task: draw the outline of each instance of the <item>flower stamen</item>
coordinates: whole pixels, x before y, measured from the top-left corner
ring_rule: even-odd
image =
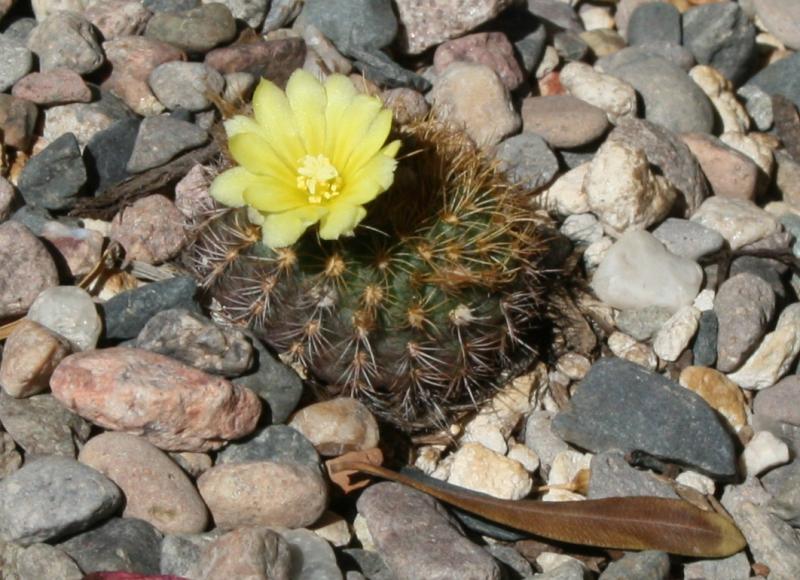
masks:
[[[298,161],[297,178],[297,187],[307,193],[309,203],[319,204],[339,195],[341,190],[342,180],[337,170],[325,155],[320,154],[315,156],[306,155]]]

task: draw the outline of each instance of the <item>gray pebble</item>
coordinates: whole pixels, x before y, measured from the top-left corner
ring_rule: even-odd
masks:
[[[696,261],[701,258],[717,252],[724,246],[725,240],[719,233],[701,224],[689,220],[674,218],[669,218],[660,225],[653,231],[653,235],[666,246],[670,252]]]
[[[593,214],[589,213],[575,214],[567,216],[559,231],[571,241],[576,244],[583,244],[588,245],[598,241],[603,237],[604,233],[603,226]]]
[[[754,76],[746,82],[760,88],[769,95],[782,95],[791,100],[800,109],[800,52],[796,52],[785,58],[781,59],[762,69]]]
[[[84,149],[84,157],[89,179],[89,186],[96,195],[101,194],[110,186],[124,180],[132,175],[126,169],[127,162],[130,158],[138,133],[141,120],[136,118],[118,120],[107,128],[94,134]]]
[[[171,13],[180,12],[196,8],[201,5],[201,0],[142,0],[143,6],[152,12],[166,12]]]
[[[30,71],[33,65],[33,54],[25,46],[17,40],[5,34],[0,34],[0,92],[6,91]]]
[[[222,533],[218,528],[212,531],[200,534],[174,535],[165,535],[161,545],[160,563],[159,565],[161,574],[190,578],[197,575],[197,564],[203,550],[209,545],[219,538]]]
[[[635,46],[655,42],[662,42],[677,45],[681,45],[681,14],[674,6],[668,3],[655,2],[639,5],[632,14],[627,27],[627,38],[629,46]]]
[[[718,345],[717,341],[719,324],[716,313],[712,310],[702,311],[698,325],[698,329],[692,349],[693,359],[693,364],[697,366],[714,367],[716,362]]]
[[[748,84],[739,88],[736,94],[743,99],[748,114],[760,131],[767,131],[772,127],[774,120],[771,96],[755,85]]]
[[[326,540],[308,529],[298,529],[281,531],[281,535],[289,545],[291,556],[291,562],[292,578],[299,580],[342,580],[342,574],[337,564],[336,557],[333,550]]]
[[[174,61],[159,65],[152,71],[148,79],[149,86],[160,102],[168,109],[172,110],[180,108],[194,112],[205,110],[212,104],[207,95],[209,93],[218,95],[222,92],[225,82],[221,74],[215,70],[202,63]]]
[[[502,141],[497,147],[495,158],[500,162],[499,169],[504,171],[512,183],[530,190],[534,190],[549,184],[559,170],[558,160],[542,137],[533,133],[523,133]]]
[[[596,68],[601,72],[612,74],[615,69],[638,61],[656,57],[663,58],[671,62],[683,70],[688,72],[696,63],[694,56],[687,48],[675,44],[662,42],[652,42],[633,47],[626,47],[609,55],[601,57],[596,64]]]
[[[200,127],[188,122],[161,116],[163,117],[148,117],[143,120],[140,126],[131,156],[126,166],[127,172],[138,173],[165,164],[181,153],[199,147],[208,141],[208,133]]]
[[[363,48],[380,49],[389,45],[398,33],[398,22],[390,0],[306,0],[303,10],[303,17],[306,22],[315,26],[345,54],[349,54],[352,48]]]
[[[0,539],[26,546],[38,542],[51,540],[79,532],[107,518],[121,507],[122,495],[118,488],[105,476],[91,468],[79,463],[73,459],[53,456],[30,463],[0,481]]]
[[[624,458],[624,454],[618,451],[609,451],[594,455],[591,460],[591,473],[589,485],[588,499],[598,499],[614,497],[643,496],[670,498],[677,498],[676,494],[667,482],[656,478],[648,472],[638,470],[630,466]]]
[[[168,43],[192,54],[204,53],[221,44],[231,41],[236,35],[236,23],[229,9],[224,5],[216,3],[202,5],[188,10],[172,12],[161,11],[156,13],[150,20],[145,31],[145,36]]]
[[[634,553],[628,553],[622,558],[611,563],[600,576],[599,580],[628,580],[632,579],[667,580],[670,576],[670,559],[667,553],[651,550]]]
[[[25,166],[19,178],[18,187],[27,204],[53,210],[64,210],[73,206],[87,179],[87,174],[77,139],[73,133],[64,133],[39,153],[33,156]]]
[[[250,27],[256,29],[262,24],[267,13],[267,9],[270,3],[270,0],[213,0],[226,6],[227,6],[234,18],[242,21]],[[204,3],[210,3],[212,0],[204,0]]]
[[[616,325],[619,330],[639,341],[647,341],[651,339],[673,314],[671,309],[660,306],[649,306],[644,308],[632,309],[624,309],[619,311],[615,319]]]
[[[311,442],[298,431],[291,427],[284,425],[272,425],[261,430],[256,435],[244,440],[232,442],[217,454],[217,464],[265,461],[280,463],[300,464],[318,469],[320,465],[319,455]]]
[[[92,24],[78,13],[66,11],[58,11],[51,14],[32,31],[28,41],[28,47],[37,55],[39,62],[39,70],[44,71],[59,68],[66,68],[81,74],[88,74],[98,69],[105,61],[104,53],[98,41]]]

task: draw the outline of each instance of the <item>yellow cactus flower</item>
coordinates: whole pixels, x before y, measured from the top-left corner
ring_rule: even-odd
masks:
[[[394,178],[399,141],[384,145],[391,129],[392,116],[378,98],[360,94],[350,80],[341,74],[330,75],[323,84],[307,71],[297,70],[291,76],[284,92],[269,80],[262,80],[254,93],[253,102],[254,118],[237,116],[225,122],[230,154],[239,165],[218,175],[211,185],[209,194],[222,204],[233,207],[248,207],[248,219],[262,227],[262,241],[271,248],[288,246],[297,241],[307,228],[320,221],[319,236],[324,239],[336,239],[344,235],[350,235],[367,214],[364,205],[389,188]]]

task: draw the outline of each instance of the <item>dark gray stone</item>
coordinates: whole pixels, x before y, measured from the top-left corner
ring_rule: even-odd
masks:
[[[138,173],[165,164],[181,153],[199,147],[208,141],[208,135],[205,130],[192,123],[170,117],[146,117],[141,123],[131,155],[126,166],[126,170],[132,173]]]
[[[91,432],[91,425],[82,418],[68,410],[49,394],[44,394],[22,399],[15,399],[3,393],[0,396],[0,421],[14,440],[26,453],[26,458],[30,460],[36,457],[55,455],[73,458],[77,455],[76,443],[83,443],[88,440]]]
[[[768,283],[777,297],[779,304],[785,304],[787,297],[787,293],[786,286],[783,279],[788,267],[783,263],[775,259],[752,256],[741,256],[734,259],[731,263],[729,271],[729,278],[741,273],[752,273]]]
[[[486,544],[486,550],[497,560],[504,564],[509,568],[520,578],[526,578],[533,575],[533,568],[531,564],[521,553],[511,546],[497,543]]]
[[[320,457],[312,443],[298,431],[291,427],[284,425],[272,425],[261,430],[254,436],[231,443],[217,454],[216,464],[268,461],[276,463],[286,463],[306,465],[318,469],[320,468]]]
[[[612,562],[600,576],[599,580],[629,580],[633,579],[666,580],[670,577],[670,559],[667,553],[649,550],[636,553],[629,553],[619,560]]]
[[[628,464],[621,452],[617,451],[608,451],[593,456],[591,460],[591,472],[588,495],[588,499],[599,499],[613,497],[646,496],[669,498],[674,499],[678,497],[671,486],[664,481],[657,479],[648,472],[635,469]]]
[[[559,28],[566,30],[572,30],[580,32],[584,30],[583,24],[573,9],[569,4],[556,0],[527,0],[527,7],[529,12],[538,18]]]
[[[143,0],[142,5],[152,12],[167,12],[174,13],[192,9],[201,5],[201,0]]]
[[[737,91],[737,95],[743,99],[748,114],[754,122],[758,130],[763,131],[769,130],[772,126],[774,121],[772,100],[770,96],[760,88],[752,84],[741,86]]]
[[[389,567],[399,576],[413,578],[455,578],[468,579],[499,578],[500,572],[498,564],[488,553],[462,536],[445,515],[436,500],[427,495],[396,483],[384,482],[369,487],[360,497],[357,502],[358,511],[365,519],[378,551]],[[423,528],[425,533],[419,534]]]
[[[121,119],[108,128],[95,134],[90,140],[84,149],[84,157],[89,177],[89,187],[97,194],[102,194],[108,187],[126,179],[132,175],[126,168],[135,144],[141,122],[138,118]]]
[[[392,7],[391,0],[306,0],[302,15],[306,22],[315,26],[344,53],[349,54],[352,48],[381,49],[391,44],[398,32],[399,24]]]
[[[257,393],[269,406],[272,423],[285,423],[288,418],[298,405],[303,392],[303,384],[296,372],[284,364],[265,348],[262,342],[254,336],[250,335],[252,344],[255,350],[255,359],[250,374],[232,380],[234,384],[245,387]]]
[[[523,69],[529,74],[534,73],[541,61],[547,42],[547,32],[545,26],[528,11],[511,8],[498,16],[498,24],[501,30],[505,31],[507,36],[514,46]]]
[[[161,550],[162,536],[153,526],[143,520],[132,518],[112,518],[101,526],[76,536],[58,545],[63,550],[76,562],[85,573],[108,571],[131,572],[141,574],[158,574]]]
[[[692,347],[693,359],[693,364],[699,366],[714,367],[716,362],[718,345],[717,344],[718,331],[719,327],[717,315],[713,310],[702,311],[699,321],[698,330]]]
[[[177,12],[158,12],[149,20],[145,32],[145,36],[171,44],[191,54],[202,54],[221,44],[231,41],[236,35],[236,23],[229,9],[223,5],[218,3],[202,4],[195,8]]]
[[[502,141],[496,149],[495,158],[500,162],[499,169],[505,172],[510,181],[524,188],[533,190],[549,184],[559,170],[558,160],[544,139],[535,133],[523,133]]]
[[[392,572],[378,553],[372,551],[357,549],[346,549],[342,552],[354,561],[362,572],[363,576],[370,580],[396,580],[396,576]]]
[[[223,532],[218,529],[200,534],[172,535],[165,535],[161,544],[160,564],[159,565],[161,574],[190,578],[197,575],[196,566],[203,550],[221,536]]]
[[[169,356],[204,371],[229,377],[239,376],[251,368],[254,355],[251,343],[242,331],[233,327],[220,327],[211,320],[195,312],[180,308],[159,312],[148,321],[136,339],[137,347]]]
[[[639,61],[655,57],[663,58],[671,62],[683,70],[688,72],[696,63],[694,56],[687,48],[676,44],[661,42],[652,42],[644,45],[632,47],[627,47],[598,59],[596,66],[600,71],[610,73],[616,68]]]
[[[18,222],[22,224],[30,230],[35,236],[41,236],[43,232],[46,223],[55,219],[50,212],[43,208],[24,205],[11,215],[10,220]]]
[[[26,48],[25,44],[5,34],[0,34],[0,66],[0,92],[3,92],[11,88],[15,83],[29,72],[33,65],[33,54]]]
[[[756,85],[769,95],[782,95],[792,101],[800,109],[800,51],[774,63],[763,69],[747,81],[747,84]]]
[[[335,554],[328,542],[315,533],[307,529],[296,529],[281,531],[281,535],[288,544],[291,556],[292,578],[305,578],[317,580],[341,580],[342,574],[338,567]]]
[[[193,310],[199,309],[193,299],[197,288],[196,282],[190,277],[184,276],[148,284],[139,288],[120,293],[109,300],[102,306],[106,338],[114,340],[122,340],[136,337],[150,318],[161,311],[178,307]]]
[[[25,166],[20,176],[18,185],[20,192],[27,204],[52,210],[62,210],[71,208],[87,179],[87,174],[77,139],[73,133],[65,133],[51,143],[39,153],[31,158]]]
[[[555,34],[553,38],[553,46],[556,50],[559,56],[566,61],[579,61],[584,59],[589,52],[589,45],[574,31],[563,31]]]
[[[627,38],[629,46],[634,46],[656,42],[661,42],[680,45],[682,36],[681,25],[681,14],[674,6],[668,3],[655,2],[641,5],[635,9],[629,21],[627,29]]]
[[[69,458],[52,456],[40,459],[28,464],[0,481],[0,539],[25,545],[52,540],[85,530],[95,523],[109,517],[121,507],[123,497],[121,492],[108,478],[91,468]]]
[[[699,63],[712,66],[735,84],[739,84],[747,73],[756,53],[756,28],[738,4],[733,2],[707,4],[689,9],[683,15],[683,44],[689,48]]]
[[[676,134],[662,126],[640,119],[623,118],[618,121],[617,125],[608,138],[629,144],[644,150],[649,163],[655,166],[667,179],[672,185],[682,193],[685,217],[690,217],[709,195],[705,177],[696,158],[688,147]]]
[[[367,49],[355,47],[350,50],[350,55],[356,59],[354,63],[355,68],[359,70],[370,80],[380,85],[391,88],[408,87],[424,92],[430,90],[432,84],[423,77],[398,65],[385,54],[376,49]]]
[[[651,339],[673,314],[672,309],[655,305],[643,308],[620,310],[615,319],[616,324],[618,329],[639,341],[647,341]]]
[[[705,256],[718,252],[725,245],[725,240],[718,232],[696,222],[684,219],[670,218],[653,230],[653,235],[666,246],[668,250],[674,254],[688,258],[696,261]]]
[[[657,457],[686,465],[718,478],[733,478],[737,475],[736,446],[723,421],[701,397],[670,380],[628,361],[613,357],[606,357],[596,361],[571,398],[571,409],[559,413],[553,421],[553,431],[569,443],[596,453],[616,449],[626,452],[638,450]]]

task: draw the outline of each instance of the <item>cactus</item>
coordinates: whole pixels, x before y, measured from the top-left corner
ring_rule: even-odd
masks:
[[[457,411],[481,403],[518,356],[532,353],[539,308],[541,240],[540,225],[523,192],[517,190],[463,135],[430,118],[395,129],[404,145],[392,188],[370,204],[368,214],[353,236],[331,241],[321,239],[310,230],[291,247],[272,249],[261,243],[260,228],[248,221],[246,209],[217,208],[197,225],[187,261],[216,305],[217,313],[231,322],[250,326],[268,345],[302,363],[327,392],[358,397],[385,419],[407,430],[440,425]]]

